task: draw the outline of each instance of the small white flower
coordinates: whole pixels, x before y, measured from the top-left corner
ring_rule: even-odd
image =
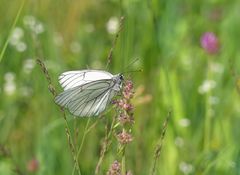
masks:
[[[24,25],[30,28],[31,28],[36,24],[36,20],[34,16],[33,16],[28,15],[24,17],[23,20]]]
[[[23,67],[23,71],[28,74],[31,73],[31,72],[35,65],[35,61],[32,59],[26,59],[25,61],[24,59]]]
[[[176,137],[175,142],[175,143],[178,147],[182,147],[184,145],[184,141],[183,138],[179,137]]]
[[[15,90],[16,90],[16,86],[14,82],[15,81],[9,81],[5,82],[4,86],[3,89],[4,87],[4,91],[7,95],[11,95],[14,94]]]
[[[18,27],[16,27],[13,31],[10,37],[9,43],[14,46],[18,44],[21,40],[24,35],[24,32],[22,28]]]
[[[10,81],[14,81],[15,79],[15,74],[12,72],[7,72],[4,76],[5,81],[9,82]]]
[[[34,30],[36,34],[38,34],[43,33],[45,29],[44,28],[44,27],[42,23],[37,23],[35,26]]]
[[[193,165],[185,162],[181,162],[179,165],[179,168],[182,173],[183,171],[183,174],[187,174],[185,175],[192,173],[193,173],[194,169]]]
[[[24,42],[20,41],[20,42],[16,44],[16,47],[17,51],[22,52],[24,52],[27,48],[27,46]]]
[[[117,17],[111,17],[107,23],[106,27],[108,32],[108,33],[112,34],[116,34],[118,30],[119,26],[119,21]]]
[[[206,80],[201,84],[203,85],[200,85],[199,89],[198,87],[198,92],[201,94],[207,93],[208,92],[214,88],[216,87],[216,82],[213,80]]]
[[[43,24],[39,21],[33,16],[25,16],[23,20],[24,25],[30,29],[30,30],[36,34],[40,34],[44,32],[45,29],[44,28]]]
[[[183,118],[178,121],[180,126],[184,127],[188,127],[191,123],[189,119],[187,118]]]

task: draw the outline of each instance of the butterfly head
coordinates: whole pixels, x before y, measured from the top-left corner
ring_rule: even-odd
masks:
[[[124,79],[124,78],[123,74],[119,74],[119,78],[122,82]]]

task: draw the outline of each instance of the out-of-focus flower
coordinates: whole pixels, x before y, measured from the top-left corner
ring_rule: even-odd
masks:
[[[31,72],[35,65],[35,61],[33,59],[29,58],[29,59],[24,60],[23,67],[23,71],[28,74],[31,73]]]
[[[111,17],[108,21],[106,26],[108,33],[112,34],[116,34],[118,30],[119,26],[119,21],[117,17]]]
[[[16,90],[16,86],[14,82],[6,82],[4,85],[4,91],[7,95],[11,95],[14,94],[15,90]]]
[[[188,174],[189,174],[193,173],[194,169],[193,165],[185,162],[181,162],[179,165],[180,172],[181,170],[182,172],[182,173],[187,175]]]
[[[24,25],[30,29],[30,30],[36,34],[40,34],[44,32],[45,30],[43,24],[33,16],[25,16],[23,19],[23,21]]]
[[[130,143],[133,139],[131,135],[132,134],[127,133],[124,129],[121,133],[117,134],[118,141],[122,144],[126,144]]]
[[[178,147],[182,147],[184,145],[184,141],[183,138],[179,137],[176,137],[175,142],[175,143]]]
[[[121,164],[116,160],[115,160],[109,169],[107,173],[107,175],[121,175]]]
[[[11,72],[7,72],[9,73],[6,73],[4,77],[5,81],[3,88],[5,93],[8,95],[13,95],[16,89],[15,78],[15,74]]]
[[[10,46],[11,45],[16,48],[17,51],[22,52],[26,50],[27,48],[27,47],[26,43],[22,41],[23,35],[24,37],[24,32],[22,28],[18,27],[16,27],[13,31],[10,37],[10,41],[9,39]]]
[[[14,81],[15,79],[15,74],[12,72],[7,72],[4,76],[5,81]]]
[[[208,32],[204,33],[201,37],[201,42],[200,40],[202,48],[208,53],[210,54],[214,54],[218,53],[220,45],[219,44],[218,38],[217,37],[214,33],[210,32]]]
[[[183,127],[187,127],[191,124],[190,120],[186,118],[183,118],[179,120],[179,125]]]
[[[21,40],[24,35],[24,32],[22,28],[18,27],[16,27],[13,31],[10,37],[9,43],[12,45],[17,45]]]
[[[27,170],[32,173],[37,171],[39,168],[39,163],[37,159],[34,158],[30,160],[27,164]]]
[[[17,51],[22,52],[26,50],[27,48],[27,47],[26,43],[25,43],[21,41],[22,42],[17,43],[16,46]]]
[[[199,89],[198,87],[198,92],[201,94],[207,93],[208,92],[212,89],[216,87],[216,82],[213,80],[206,80],[201,84],[203,85],[200,85]]]

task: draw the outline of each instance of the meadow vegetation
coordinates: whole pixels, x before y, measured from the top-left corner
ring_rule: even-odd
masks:
[[[240,25],[239,14],[240,0],[213,0],[209,1],[149,0],[81,0],[44,0],[38,1],[0,0],[0,167],[0,175],[20,174],[52,175],[81,174],[121,174],[148,175],[152,174],[171,175],[235,175],[240,174],[240,148],[239,144],[240,132],[239,126],[240,122],[240,81],[239,76],[240,60],[239,47]],[[107,70],[114,74],[125,71],[142,69],[144,71],[123,74],[128,83],[133,83],[133,87],[129,84],[125,84],[134,95],[123,95],[129,108],[121,108],[121,105],[111,105],[100,117],[84,118],[76,118],[66,110],[62,111],[54,102],[54,95],[62,91],[57,78],[63,72],[70,70],[93,69],[106,69],[111,47],[113,51]],[[131,117],[126,121],[119,120],[120,110]],[[124,17],[121,30],[118,34],[121,23],[120,17]],[[118,33],[117,42],[112,46]]]

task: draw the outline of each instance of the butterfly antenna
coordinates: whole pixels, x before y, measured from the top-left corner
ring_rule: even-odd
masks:
[[[143,69],[139,69],[135,70],[131,70],[122,72],[122,74],[128,73],[139,72],[143,72]]]
[[[119,29],[116,34],[112,44],[112,46],[108,54],[106,67],[104,68],[107,70],[110,63],[111,63],[112,59],[113,51],[116,45],[117,41],[117,40],[119,37],[120,33],[122,30],[124,21],[124,17],[122,16],[120,19],[120,25]]]

